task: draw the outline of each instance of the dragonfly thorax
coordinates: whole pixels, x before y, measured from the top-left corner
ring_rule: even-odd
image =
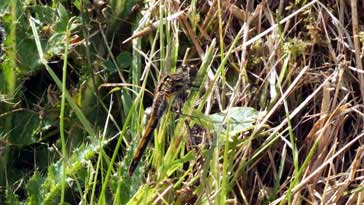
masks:
[[[191,83],[190,82],[189,77],[183,73],[174,73],[176,74],[167,75],[164,77],[158,87],[157,91],[160,92],[161,92],[169,96],[170,95],[178,93],[183,91],[189,88]]]

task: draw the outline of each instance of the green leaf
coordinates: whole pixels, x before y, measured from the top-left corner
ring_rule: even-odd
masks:
[[[43,185],[45,193],[46,193],[43,200],[43,204],[58,204],[60,199],[61,183],[62,175],[63,165],[62,161],[57,161],[59,162],[55,163],[48,168],[48,174],[45,180]]]
[[[12,55],[13,52],[16,52],[17,66],[19,67],[20,75],[23,74],[22,72],[36,71],[40,64],[39,59],[33,37],[29,32],[29,25],[26,21],[25,14],[24,16],[24,11],[18,11],[19,14],[17,18],[16,29],[16,36],[10,35],[11,27],[14,26],[13,23],[12,16],[8,13],[2,17],[2,23],[7,34],[8,34],[6,39],[4,42],[5,57],[11,57],[8,55]],[[16,44],[16,51],[12,51],[13,45],[14,41]]]
[[[0,4],[0,16],[1,16],[5,15],[6,11],[7,13],[8,7],[10,0],[2,0],[2,2]]]
[[[79,0],[74,0],[73,3],[73,4],[80,12],[81,8],[81,1]]]
[[[35,17],[43,24],[54,24],[55,10],[49,6],[45,6],[37,5],[32,7],[32,12],[36,13],[35,14]]]
[[[26,185],[26,190],[28,194],[27,204],[32,205],[42,204],[41,203],[44,196],[42,186],[43,182],[44,184],[44,179],[43,177],[39,175],[38,171],[35,171],[33,175],[30,179]]]
[[[87,145],[83,144],[76,149],[72,151],[72,154],[69,158],[67,163],[68,165],[65,170],[67,178],[68,185],[67,187],[71,189],[75,192],[79,191],[75,189],[75,183],[71,182],[76,181],[83,187],[91,186],[87,184],[89,181],[89,177],[93,175],[89,173],[94,171],[92,162],[100,150],[103,146],[107,145],[107,141],[101,143],[95,139],[91,141],[93,141],[94,142]],[[45,195],[42,200],[42,204],[58,204],[60,199],[63,168],[63,163],[62,159],[49,166],[47,175],[43,183],[42,187],[44,190]]]
[[[69,19],[69,15],[67,11],[63,6],[64,5],[60,4],[59,5],[57,9],[57,22],[54,27],[54,30],[57,32],[65,32],[66,30]]]
[[[132,57],[130,53],[125,51],[126,52],[121,52],[116,58],[116,62],[117,66],[112,62],[114,61],[109,60],[105,61],[102,66],[109,74],[113,74],[117,72],[119,68],[120,69],[124,69],[130,67],[132,63]]]
[[[18,197],[15,193],[15,191],[11,190],[8,189],[8,187],[5,194],[6,198],[6,202],[5,204],[19,205],[20,203]]]
[[[214,131],[218,136],[222,134],[226,134],[226,128],[227,126],[226,121],[227,113],[228,111],[230,116],[229,120],[230,124],[229,135],[234,136],[240,133],[254,128],[254,124],[259,116],[260,112],[250,107],[233,107],[229,110],[225,110],[221,112],[210,115],[204,115],[195,111],[194,111],[193,115],[198,119],[196,120],[192,120],[196,123],[204,127]]]
[[[117,56],[116,60],[118,65],[120,69],[123,69],[129,67],[131,65],[132,57],[130,53],[125,51],[126,52],[122,52]]]
[[[102,65],[102,66],[108,73],[112,74],[116,72],[117,72],[117,68],[114,63],[110,60],[105,61]]]
[[[39,69],[40,69],[41,61],[40,63],[38,52],[37,54],[37,49],[33,39],[27,38],[23,38],[21,44],[17,44],[17,48],[18,58],[20,63],[19,65],[22,69],[24,72],[35,71]]]
[[[59,33],[57,32],[52,35],[48,41],[46,48],[46,59],[49,59],[55,55],[61,55],[64,50],[64,43],[62,42],[64,38],[64,33]]]
[[[48,121],[47,119],[41,119],[39,115],[36,113],[24,111],[20,111],[12,114],[12,115],[7,116],[12,118],[14,127],[10,130],[10,134],[9,141],[14,144],[19,145],[29,145],[38,142],[39,138],[48,130],[57,123],[53,120]]]

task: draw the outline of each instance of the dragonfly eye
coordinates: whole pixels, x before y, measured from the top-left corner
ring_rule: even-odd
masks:
[[[195,78],[197,75],[198,70],[196,66],[192,65],[190,66],[189,66],[188,70],[189,76],[191,79]]]
[[[198,70],[196,66],[194,65],[182,65],[182,71],[187,74],[189,75],[187,76],[191,79],[194,79],[192,78],[196,77]]]

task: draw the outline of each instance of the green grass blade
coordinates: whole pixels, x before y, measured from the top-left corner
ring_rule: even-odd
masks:
[[[44,57],[43,49],[42,48],[37,30],[32,18],[29,18],[29,22],[32,29],[32,30],[36,44],[39,56],[42,63],[45,67],[47,71],[56,84],[59,89],[62,90],[62,83],[60,80],[48,64],[47,60]],[[96,135],[90,123],[77,105],[74,101],[71,96],[67,90],[66,89],[64,93],[67,101],[75,112],[78,118],[85,129],[90,136],[96,136]]]

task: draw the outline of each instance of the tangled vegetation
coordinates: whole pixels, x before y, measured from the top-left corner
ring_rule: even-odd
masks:
[[[51,1],[45,0],[1,0],[0,9],[0,204],[253,204],[363,204],[364,182],[363,160],[364,140],[363,114],[364,90],[363,50],[364,32],[364,2],[354,0],[306,0],[287,1],[259,0],[235,1],[213,0],[207,1],[75,0]],[[149,143],[136,164],[131,162],[142,137]],[[190,80],[180,69],[185,66],[196,69],[196,77]],[[147,112],[152,104],[156,110],[148,117]],[[173,79],[166,84],[162,84],[164,79]],[[147,136],[148,125],[152,134]]]

